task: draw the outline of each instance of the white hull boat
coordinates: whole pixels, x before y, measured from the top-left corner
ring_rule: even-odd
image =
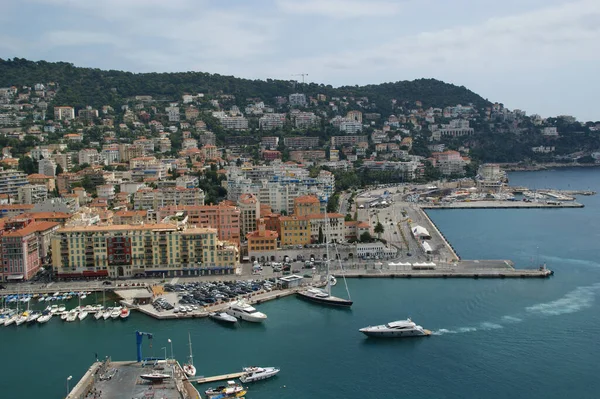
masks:
[[[103,319],[106,320],[111,317],[112,309],[108,308],[110,309],[106,309],[103,313]]]
[[[263,313],[258,311],[253,307],[244,301],[237,301],[230,306],[226,311],[226,313],[234,317],[239,318],[246,321],[259,323],[265,321],[268,317]]]
[[[358,330],[369,337],[394,338],[415,337],[426,336],[430,336],[431,332],[416,324],[410,319],[395,321],[382,325],[366,327]]]
[[[103,313],[105,313],[101,310],[97,310],[94,316],[95,319],[98,320],[102,318],[103,318]]]
[[[237,322],[237,321],[236,317],[230,315],[225,312],[213,312],[209,314],[209,317],[220,322],[229,323],[233,324]]]
[[[19,316],[18,315],[14,315],[5,320],[4,326],[10,326],[8,325],[14,324]]]
[[[52,314],[48,314],[40,316],[37,320],[38,323],[43,324],[47,322],[52,318]]]
[[[193,364],[192,345],[191,340],[191,336],[188,332],[189,344],[190,353],[189,355],[189,359],[187,363],[183,365],[183,370],[187,376],[192,377],[196,375],[196,369],[194,365]]]
[[[120,317],[121,311],[121,309],[119,308],[113,308],[112,312],[111,312],[110,316],[112,319],[116,319]]]
[[[248,367],[243,369],[244,373],[240,378],[241,383],[245,383],[252,382],[267,379],[272,377],[279,373],[280,369],[273,367]]]
[[[88,315],[89,314],[88,311],[84,310],[80,312],[79,312],[78,316],[79,320],[84,320]]]

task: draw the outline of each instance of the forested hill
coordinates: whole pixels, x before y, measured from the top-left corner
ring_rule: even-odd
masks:
[[[123,98],[139,95],[150,95],[167,99],[178,99],[183,93],[220,93],[234,95],[240,104],[244,105],[247,98],[260,98],[270,103],[275,96],[285,96],[301,90],[294,82],[283,80],[252,80],[200,72],[158,73],[135,73],[112,70],[107,71],[98,69],[76,67],[72,64],[64,62],[29,61],[25,59],[16,58],[6,60],[0,59],[0,87],[31,85],[38,83],[56,82],[61,86],[54,103],[82,107],[86,106],[119,105]],[[420,101],[424,107],[439,107],[472,104],[480,108],[490,103],[478,95],[462,86],[457,86],[433,79],[419,79],[412,81],[403,81],[363,86],[346,86],[335,88],[330,85],[311,83],[306,85],[301,89],[308,95],[324,94],[328,96],[343,96],[368,97],[370,102],[377,104],[377,111],[384,112],[391,110],[391,100],[396,99],[398,103]]]

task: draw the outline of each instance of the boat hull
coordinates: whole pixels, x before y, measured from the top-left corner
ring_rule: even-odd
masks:
[[[239,378],[242,383],[256,382],[255,381],[265,380],[273,377],[278,374],[280,370],[276,368],[263,368],[264,372],[252,373],[245,374]]]
[[[237,318],[231,315],[226,313],[222,314],[216,314],[212,313],[208,316],[212,319],[216,321],[228,324],[233,324],[237,322]]]
[[[340,298],[334,296],[320,297],[313,294],[309,292],[298,292],[297,295],[301,298],[313,302],[331,306],[342,307],[347,307],[345,308],[352,307],[353,301]]]
[[[431,332],[428,330],[423,330],[423,332],[417,330],[405,331],[380,331],[364,329],[358,330],[369,337],[378,338],[400,338],[423,337],[431,336]]]

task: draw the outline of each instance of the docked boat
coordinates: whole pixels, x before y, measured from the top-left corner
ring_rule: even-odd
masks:
[[[79,320],[84,320],[88,315],[89,314],[87,310],[84,309],[78,313],[78,316]]]
[[[188,333],[189,343],[189,350],[190,348],[189,358],[188,362],[183,365],[183,369],[186,375],[190,377],[192,377],[196,375],[196,369],[194,365],[193,364],[192,345],[191,341],[191,337],[190,333]]]
[[[119,307],[115,307],[114,309],[113,307],[111,314],[110,312],[110,316],[112,319],[116,319],[120,317],[121,312],[121,308]]]
[[[69,322],[73,322],[77,320],[78,316],[78,311],[74,310],[72,310],[68,312],[66,316],[65,321]]]
[[[6,319],[4,323],[5,326],[10,326],[8,325],[14,324],[19,316],[18,314],[14,314]]]
[[[247,393],[244,387],[232,380],[229,380],[225,386],[219,386],[216,388],[210,388],[204,392],[209,399],[234,398],[241,397]]]
[[[29,313],[26,311],[19,315],[15,321],[15,325],[19,326],[20,325],[26,322],[29,316]]]
[[[262,322],[266,320],[267,316],[263,313],[258,311],[251,305],[244,301],[240,300],[232,304],[226,311],[226,313],[234,317],[239,318],[246,321],[253,322]]]
[[[101,319],[102,318],[103,318],[104,311],[102,309],[98,309],[94,315],[94,318],[97,320]]]
[[[325,231],[326,252],[327,260],[325,261],[326,267],[326,273],[325,288],[323,289],[314,287],[310,287],[304,290],[297,292],[297,295],[306,300],[331,306],[346,307],[352,306],[353,302],[350,298],[349,290],[344,276],[344,281],[348,299],[332,296],[331,287],[337,285],[337,280],[330,272],[329,240],[326,232]],[[329,222],[325,219],[326,225],[329,226]],[[340,262],[340,269],[342,266],[341,261],[337,260]],[[328,216],[325,213],[325,218]]]
[[[280,372],[280,369],[273,367],[247,367],[243,369],[244,374],[240,377],[240,381],[243,383],[253,382],[270,378],[274,376]]]
[[[66,306],[64,305],[60,305],[59,307],[58,305],[58,310],[56,311],[61,312],[67,311],[66,310]]]
[[[104,320],[106,320],[111,317],[112,312],[112,308],[106,308],[108,309],[104,310],[103,315],[102,315]]]
[[[226,323],[230,323],[232,324],[237,322],[237,318],[225,312],[211,312],[213,313],[209,313],[209,317],[215,320]]]
[[[52,314],[48,312],[49,313],[42,314],[37,320],[38,323],[43,324],[47,322],[52,318]]]
[[[368,336],[373,337],[395,338],[410,337],[427,336],[431,335],[431,331],[427,330],[413,322],[410,318],[404,320],[394,321],[383,325],[371,326],[359,329],[359,331]]]
[[[148,381],[155,382],[160,382],[166,379],[172,378],[171,377],[171,375],[157,372],[152,372],[152,373],[140,375],[140,379],[141,378]]]
[[[121,309],[119,317],[124,320],[128,318],[130,314],[130,309],[126,307],[122,308],[124,309]]]
[[[52,305],[50,309],[50,312],[54,314],[55,313],[59,311],[59,306],[57,305]]]
[[[26,321],[27,323],[31,323],[36,321],[42,314],[41,312],[37,311],[32,311]]]

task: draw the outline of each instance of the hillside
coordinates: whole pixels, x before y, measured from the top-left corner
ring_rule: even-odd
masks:
[[[223,93],[235,95],[238,105],[245,105],[245,98],[256,97],[269,102],[276,96],[286,96],[299,90],[292,81],[276,80],[251,80],[200,72],[158,73],[135,73],[112,70],[106,71],[98,69],[76,67],[72,64],[63,62],[32,61],[17,58],[10,60],[0,59],[0,87],[30,85],[36,82],[57,82],[61,88],[55,100],[56,104],[67,104],[80,108],[89,105],[96,107],[104,105],[120,105],[122,99],[137,95],[151,95],[158,98],[175,99],[184,93],[204,93],[208,94]],[[399,103],[421,101],[424,107],[441,107],[471,103],[480,108],[489,104],[487,100],[462,86],[457,86],[433,79],[419,79],[412,81],[403,81],[363,86],[346,86],[335,88],[329,85],[311,83],[302,88],[305,93],[311,95],[322,94],[339,97],[345,96],[366,97],[378,107],[372,111],[384,114],[391,112],[391,99],[396,99]]]

